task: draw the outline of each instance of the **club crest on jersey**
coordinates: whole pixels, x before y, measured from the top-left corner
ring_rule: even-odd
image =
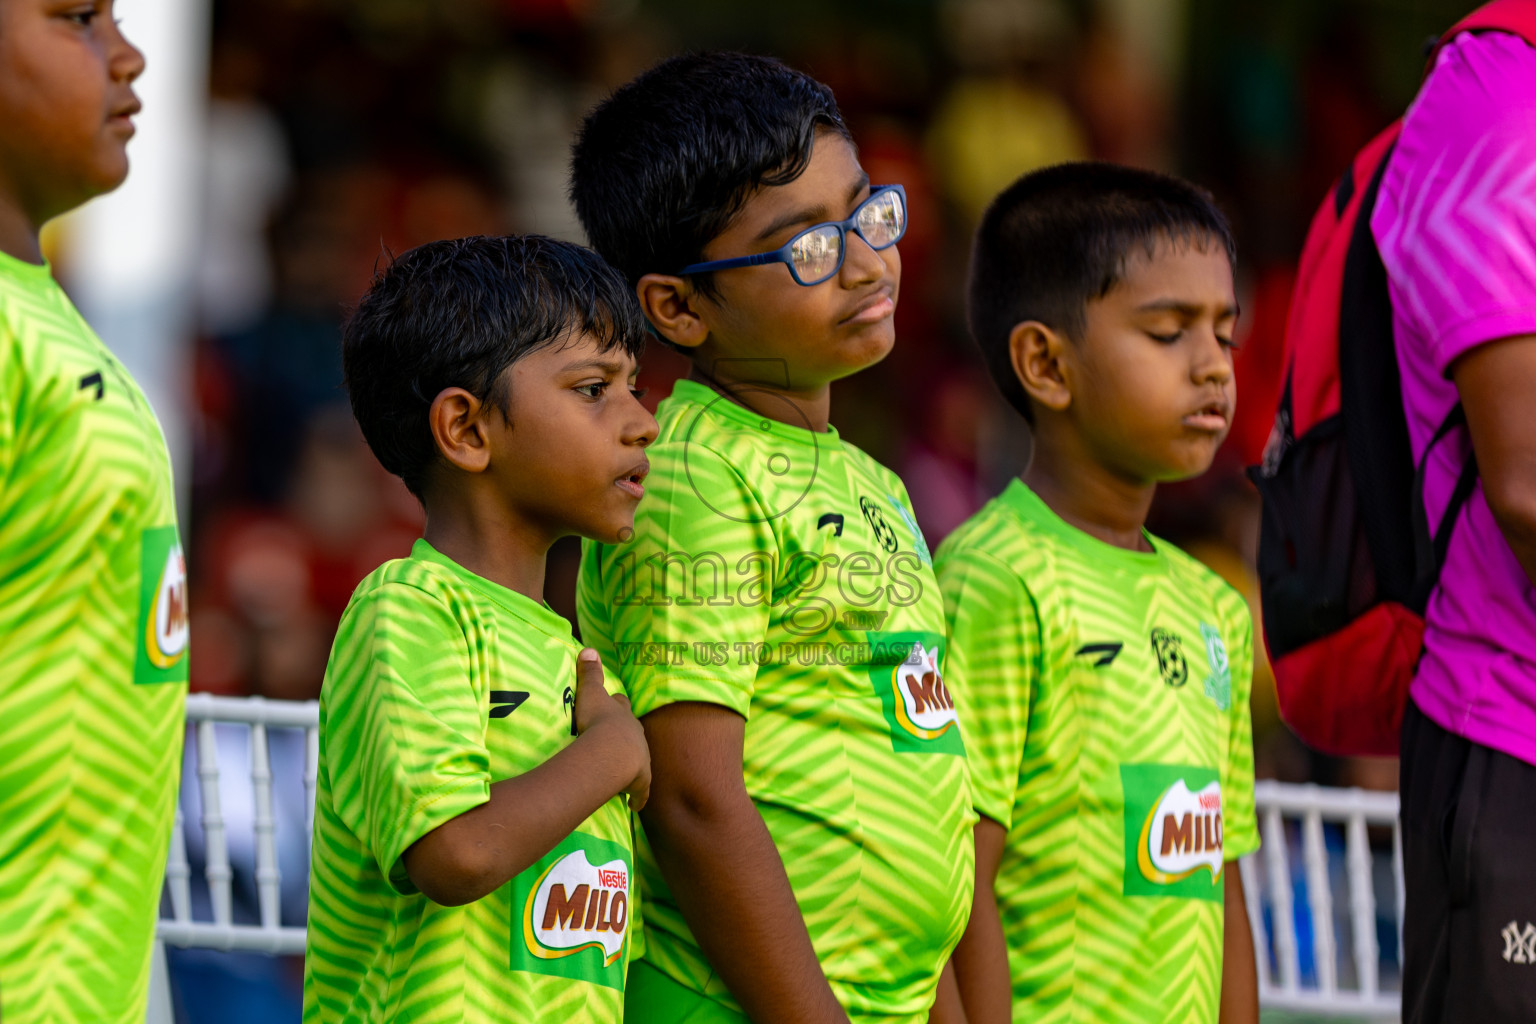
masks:
[[[1125,866],[1124,889],[1125,895],[1173,896],[1221,901],[1224,866],[1224,848],[1222,792],[1216,771],[1196,766],[1144,764],[1120,766],[1125,800]]]
[[[894,496],[888,494],[887,497],[905,524],[912,537],[914,549],[923,563],[928,566],[932,567],[932,557],[924,536],[914,516],[905,505]]]
[[[1182,638],[1177,634],[1164,628],[1159,627],[1151,630],[1150,641],[1157,659],[1160,673],[1165,684],[1175,688],[1181,687],[1188,681],[1188,666],[1183,650]]]
[[[865,496],[861,496],[859,501],[860,508],[876,539],[887,552],[895,552],[898,548],[899,542],[896,534],[876,502]]]
[[[625,950],[627,946],[632,873],[629,856],[622,846],[577,832],[573,834],[512,883],[521,923],[513,929],[512,968],[581,979],[622,989]]]
[[[1208,664],[1210,672],[1204,682],[1204,694],[1210,697],[1220,711],[1229,711],[1231,702],[1231,677],[1228,653],[1220,632],[1216,628],[1201,622],[1200,629],[1205,644]]]
[[[176,526],[145,530],[141,542],[139,612],[135,643],[136,649],[134,682],[139,683],[179,682],[187,679],[186,660],[189,638],[187,575],[184,557]]]

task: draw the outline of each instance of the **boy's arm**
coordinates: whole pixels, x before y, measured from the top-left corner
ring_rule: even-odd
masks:
[[[575,708],[577,738],[553,757],[529,772],[490,785],[489,801],[463,813],[425,834],[407,849],[402,860],[410,880],[429,899],[446,906],[464,905],[488,895],[538,860],[616,794],[627,791],[636,810],[646,802],[650,776],[649,761],[642,730],[630,712],[627,697],[609,695],[604,688],[602,668],[596,652],[588,648],[579,655]]]
[[[935,1001],[929,1012],[928,1024],[968,1024],[968,1020],[957,986],[953,955],[942,971],[936,993]]]
[[[1254,800],[1253,754],[1250,703],[1255,652],[1252,619],[1244,598],[1229,589],[1220,598],[1225,607],[1218,615],[1225,622],[1229,648],[1228,666],[1230,674],[1228,752],[1221,774],[1224,847],[1224,928],[1219,1024],[1257,1024],[1259,1019],[1255,957],[1241,877],[1239,859],[1259,848]]]
[[[955,697],[969,758],[972,801],[979,817],[973,831],[976,870],[971,915],[952,960],[967,1019],[974,1024],[1004,1024],[1012,1020],[1012,987],[1005,936],[996,899],[995,885],[1017,796],[1021,761],[1028,734],[1028,711],[1040,662],[1041,633],[1035,601],[1013,569],[973,546],[961,549],[947,543],[937,555],[936,568],[943,591],[950,633],[946,681]]]
[[[722,706],[698,702],[666,704],[641,719],[653,756],[653,794],[640,816],[656,860],[687,924],[706,957],[751,1020],[761,1022],[793,1021],[808,1024],[846,1024],[848,1019],[825,980],[775,843],[745,788],[742,771],[745,718]]]
[[[1240,873],[1235,862],[1228,864],[1225,872],[1224,889],[1224,941],[1219,1023],[1224,1024],[1257,1024],[1259,1017],[1255,955]]]
[[[1480,345],[1458,358],[1449,368],[1467,415],[1467,423],[1486,499],[1500,530],[1530,581],[1536,582],[1536,418],[1529,416],[1530,397],[1536,393],[1536,335],[1523,335]]]
[[[965,1008],[966,1019],[973,1024],[1008,1024],[1012,1019],[1012,994],[1006,943],[995,895],[995,880],[1005,844],[1006,833],[1002,824],[981,814],[974,829],[976,876],[972,910],[966,929],[952,957],[958,991]]]

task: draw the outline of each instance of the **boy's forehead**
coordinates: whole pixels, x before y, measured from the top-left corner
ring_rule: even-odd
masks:
[[[631,375],[637,371],[639,361],[621,344],[608,342],[592,332],[582,328],[574,328],[561,337],[531,352],[517,362],[529,364],[530,369],[555,374],[568,372],[587,371]]]
[[[1236,312],[1235,292],[1230,257],[1223,243],[1215,237],[1202,234],[1181,238],[1160,237],[1145,245],[1135,245],[1124,254],[1119,278],[1104,296],[1137,308],[1173,305],[1191,305],[1227,307]]]
[[[845,138],[833,132],[818,132],[810,158],[803,172],[793,180],[779,185],[765,185],[754,190],[722,234],[755,241],[767,238],[780,229],[804,221],[840,219],[846,215],[846,210],[869,183],[852,144]]]

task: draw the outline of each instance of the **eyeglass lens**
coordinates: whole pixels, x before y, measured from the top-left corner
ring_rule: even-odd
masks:
[[[857,223],[860,232],[872,248],[879,249],[892,244],[901,235],[905,220],[905,211],[900,192],[889,190],[874,197],[857,211]]]
[[[838,267],[841,255],[842,237],[835,226],[828,225],[805,233],[795,240],[791,249],[791,257],[795,269],[803,281],[816,281],[830,276]]]
[[[801,280],[808,283],[818,282],[832,275],[839,268],[842,252],[842,236],[835,225],[825,225],[801,235],[793,242],[790,253],[794,268]],[[868,199],[856,212],[856,224],[865,241],[874,249],[883,249],[894,243],[902,234],[905,221],[905,211],[901,196],[896,190],[888,190]]]

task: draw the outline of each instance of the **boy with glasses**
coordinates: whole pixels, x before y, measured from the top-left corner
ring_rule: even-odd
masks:
[[[637,835],[637,868],[644,896],[644,955],[631,971],[626,1012],[645,1022],[926,1020],[947,958],[963,927],[971,894],[971,822],[959,721],[941,674],[945,653],[943,610],[929,556],[900,479],[839,438],[829,423],[829,384],[880,361],[892,347],[906,206],[901,186],[870,184],[827,87],[773,60],[725,53],[672,58],[622,88],[587,118],[574,151],[572,196],[594,246],[631,281],[654,331],[691,358],[692,372],[659,407],[649,492],[627,543],[586,545],[577,596],[582,633],[623,680],[653,752],[654,786]]]

